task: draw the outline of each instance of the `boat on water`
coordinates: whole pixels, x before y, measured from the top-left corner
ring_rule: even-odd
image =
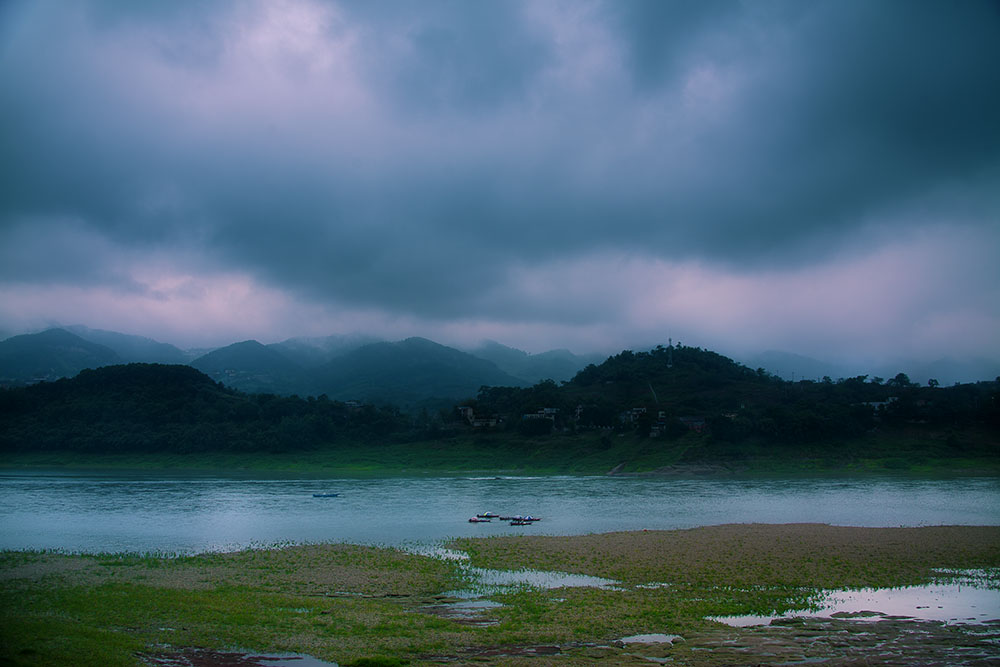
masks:
[[[491,522],[492,519],[497,519],[501,521],[508,522],[513,526],[518,526],[529,525],[540,520],[540,518],[529,515],[525,516],[519,515],[501,515],[494,512],[488,511],[476,515],[468,520],[471,523]]]
[[[314,492],[313,497],[318,498],[338,497],[340,493],[315,493]]]

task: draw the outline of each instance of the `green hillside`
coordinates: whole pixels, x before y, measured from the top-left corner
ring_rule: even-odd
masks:
[[[384,436],[405,430],[409,423],[392,410],[350,406],[321,397],[317,399],[243,393],[226,387],[191,367],[181,365],[129,364],[82,371],[76,378],[0,391],[0,452],[29,452],[66,451],[92,453],[123,453],[286,452],[335,447],[344,442]]]

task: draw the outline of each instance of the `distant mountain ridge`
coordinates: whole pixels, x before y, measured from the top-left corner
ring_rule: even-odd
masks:
[[[192,361],[190,365],[213,379],[236,389],[249,393],[301,394],[312,394],[314,389],[312,379],[304,369],[273,349],[254,340],[248,340],[217,349]]]
[[[173,345],[163,343],[144,337],[97,329],[93,329],[80,325],[72,325],[64,329],[90,342],[102,345],[112,350],[125,362],[135,362],[173,364],[183,364],[189,362],[193,357]]]
[[[45,380],[49,381],[68,376],[74,376],[84,369],[120,364],[123,360],[115,351],[106,346],[91,342],[65,330],[56,328],[39,333],[15,336],[0,342],[0,384],[27,384]]]
[[[602,362],[605,357],[601,355],[576,355],[565,349],[553,350],[537,354],[532,354],[503,345],[495,341],[484,341],[481,345],[468,351],[473,355],[492,362],[506,373],[532,384],[548,379],[559,381],[570,381],[578,372],[589,364]]]
[[[349,400],[381,401],[405,407],[414,407],[432,399],[457,399],[474,395],[482,385],[523,386],[524,382],[504,372],[491,362],[423,338],[414,337],[393,343],[383,342],[366,345],[330,361],[317,371],[317,386],[332,399]]]
[[[211,350],[185,350],[148,338],[76,325],[67,328],[20,335],[0,341],[0,386],[13,386],[77,375],[81,370],[122,363],[186,363],[202,369],[214,379],[246,392],[310,395],[326,394],[346,400],[378,400],[408,406],[441,407],[453,399],[474,395],[480,386],[525,386],[549,379],[559,382],[568,382],[590,364],[601,364],[605,355],[577,355],[564,349],[531,354],[491,340],[464,351],[419,338],[390,342],[363,335],[337,335],[309,338],[292,338],[266,345],[251,340]],[[944,358],[929,362],[902,361],[865,369],[827,362],[785,352],[771,351],[741,359],[751,369],[761,368],[786,380],[850,378],[861,375],[890,378],[902,371],[920,385],[932,379],[945,386],[1000,377],[1000,362],[982,359],[960,360]]]
[[[354,351],[365,345],[384,341],[373,336],[357,335],[329,335],[331,336],[310,338],[300,337],[287,339],[278,343],[267,345],[267,347],[274,350],[305,369],[315,369],[337,357]]]
[[[963,360],[943,358],[932,361],[902,360],[892,363],[876,364],[866,367],[856,364],[835,364],[791,353],[772,350],[743,358],[742,362],[752,368],[760,367],[786,380],[793,381],[805,379],[820,380],[824,377],[835,379],[862,376],[890,378],[902,371],[914,381],[924,385],[932,378],[943,385],[993,379],[1000,375],[1000,362],[980,358]]]
[[[816,380],[828,376],[832,378],[843,377],[847,375],[846,370],[832,364],[801,355],[773,350],[769,350],[746,358],[742,361],[750,368],[763,368],[767,371],[783,379],[791,381],[806,379]]]
[[[18,385],[75,376],[82,370],[129,362],[152,363],[186,363],[219,382],[248,393],[316,395],[323,394],[345,400],[378,401],[406,406],[429,405],[439,407],[476,393],[481,385],[501,384],[521,387],[527,381],[504,372],[491,362],[426,339],[412,338],[394,343],[372,342],[366,337],[333,336],[321,339],[294,339],[267,346],[251,339],[210,351],[190,361],[180,349],[150,339],[113,332],[74,327],[88,338],[106,341],[122,352],[62,329],[52,329],[36,334],[27,334],[0,341],[0,383]],[[306,367],[294,360],[304,360]]]

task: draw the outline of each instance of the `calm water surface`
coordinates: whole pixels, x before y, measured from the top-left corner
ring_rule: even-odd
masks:
[[[860,480],[685,480],[590,477],[470,477],[359,479],[268,479],[221,476],[173,476],[153,474],[37,473],[0,471],[0,548],[84,551],[143,551],[186,553],[289,542],[346,541],[356,543],[394,545],[435,543],[449,537],[519,533],[565,535],[622,530],[684,528],[734,522],[811,522],[863,526],[910,526],[952,524],[1000,524],[1000,480],[992,478],[937,480],[872,479]],[[544,517],[540,523],[514,528],[500,522],[469,524],[468,517],[487,510],[507,514],[528,514]],[[338,493],[338,497],[314,498],[313,493]]]

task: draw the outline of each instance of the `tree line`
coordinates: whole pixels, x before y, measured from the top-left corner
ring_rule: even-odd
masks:
[[[92,453],[288,452],[347,447],[357,443],[427,442],[470,433],[529,442],[539,437],[595,431],[670,441],[689,436],[694,429],[701,442],[732,453],[756,446],[785,447],[850,440],[879,430],[1000,433],[1000,380],[941,387],[933,382],[920,387],[902,373],[888,380],[863,376],[831,380],[788,382],[761,369],[750,369],[715,352],[677,344],[644,352],[626,351],[583,369],[568,382],[542,381],[530,387],[484,387],[453,410],[405,412],[393,406],[331,400],[324,395],[307,397],[244,393],[222,385],[189,366],[130,364],[83,371],[77,377],[0,391],[0,451],[73,451]],[[961,455],[962,439],[956,437],[952,449]]]

